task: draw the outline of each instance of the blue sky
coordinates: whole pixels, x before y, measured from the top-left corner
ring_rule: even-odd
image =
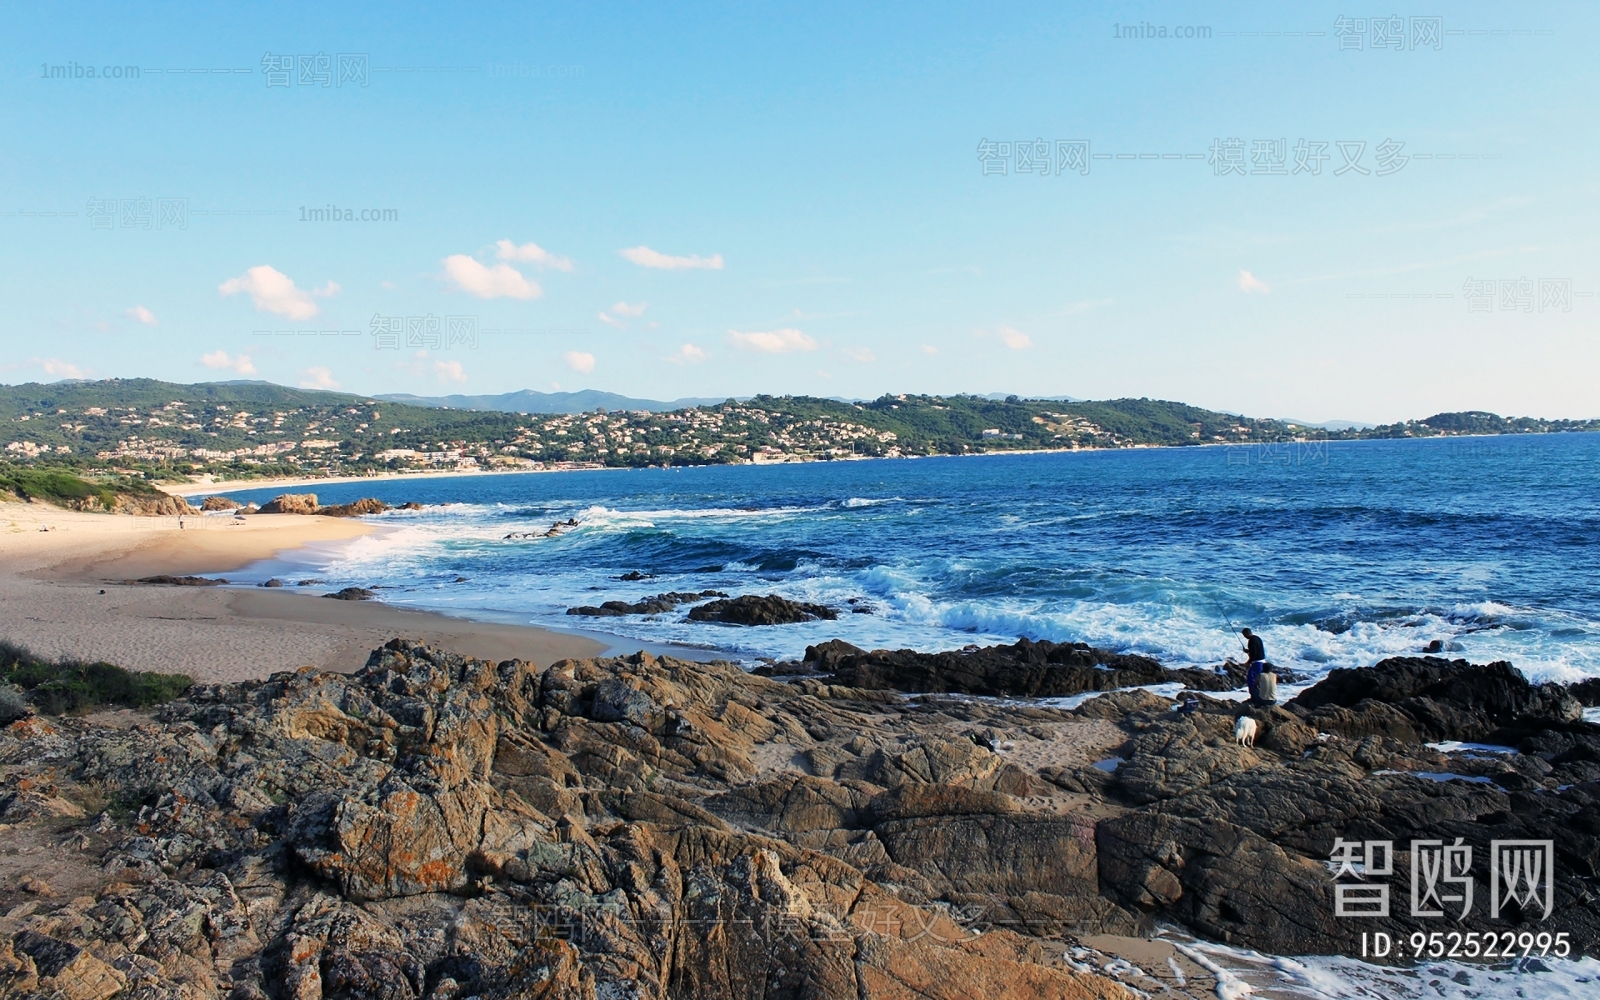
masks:
[[[772,393],[992,392],[1171,398],[1255,415],[1390,420],[1463,407],[1548,416],[1600,417],[1600,311],[1597,8],[1575,4],[1445,5],[1401,13],[1402,49],[1374,49],[1373,11],[1336,5],[703,5],[480,4],[458,9],[272,3],[224,9],[188,5],[12,7],[0,46],[0,263],[0,380],[143,376],[185,381],[246,377],[367,392],[472,393],[591,387],[656,398]],[[327,207],[380,213],[378,221],[301,221],[301,213]],[[1045,141],[1052,171],[1017,173],[1019,149]],[[289,86],[270,86],[268,55],[293,57]],[[1168,29],[1168,38],[1116,37],[1121,25]],[[1340,144],[1365,143],[1347,171]],[[1291,174],[1300,142],[1309,167]]]

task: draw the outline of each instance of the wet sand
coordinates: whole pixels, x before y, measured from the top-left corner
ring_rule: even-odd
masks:
[[[253,515],[240,522],[229,516],[175,518],[69,512],[43,504],[0,503],[0,637],[41,655],[103,660],[132,669],[184,673],[200,681],[229,681],[265,677],[276,671],[306,666],[345,671],[361,667],[371,649],[397,636],[418,639],[471,656],[497,660],[521,658],[544,664],[560,659],[599,655],[607,647],[594,639],[527,626],[486,623],[365,602],[330,600],[288,590],[143,585],[121,582],[157,574],[217,576],[308,544],[335,544],[381,529],[359,520],[293,515]]]

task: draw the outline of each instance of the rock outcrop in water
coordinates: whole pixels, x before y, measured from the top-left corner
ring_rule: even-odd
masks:
[[[381,513],[392,509],[383,501],[373,498],[363,498],[350,503],[324,506],[320,505],[316,494],[282,494],[262,506],[256,512],[266,514],[278,513],[343,517],[350,517]],[[420,505],[413,502],[396,509],[419,509]]]
[[[746,595],[735,598],[715,601],[691,609],[688,616],[690,620],[747,626],[790,624],[816,620],[837,620],[838,614],[834,609],[818,604],[792,601],[777,595]]]
[[[1230,663],[1211,671],[1196,668],[1168,669],[1150,657],[1099,650],[1082,643],[1059,643],[1022,639],[1012,646],[971,647],[929,654],[907,649],[866,651],[839,640],[808,647],[804,662],[793,671],[829,674],[834,681],[847,686],[915,693],[956,693],[995,696],[1055,697],[1134,686],[1178,682],[1198,691],[1234,690],[1244,684],[1244,666]]]
[[[618,617],[628,615],[662,614],[673,610],[683,604],[703,601],[713,597],[726,598],[726,593],[711,590],[700,592],[670,592],[647,597],[632,603],[617,600],[607,601],[598,606],[583,606],[566,609],[568,615],[595,617]]]
[[[493,665],[395,639],[354,675],[290,672],[263,682],[202,687],[130,729],[83,719],[23,718],[0,731],[0,822],[41,847],[28,874],[54,894],[0,881],[0,996],[306,998],[961,998],[1132,997],[1117,983],[1073,970],[1064,955],[1077,934],[1143,932],[1159,921],[1277,954],[1357,952],[1360,932],[1453,929],[1425,919],[1335,920],[1327,860],[1334,839],[1394,839],[1401,873],[1410,840],[1557,839],[1556,911],[1537,928],[1569,933],[1578,954],[1600,942],[1600,728],[1574,719],[1566,697],[1501,668],[1409,659],[1330,678],[1285,707],[1255,712],[1262,736],[1254,749],[1232,741],[1239,704],[1202,697],[1199,712],[1181,716],[1149,691],[1116,691],[1069,711],[951,696],[908,697],[801,677],[784,684],[730,666],[649,657]],[[1351,698],[1364,691],[1397,696],[1411,727],[1448,739],[1523,733],[1519,754],[1443,754]],[[1491,921],[1480,911],[1464,926],[1475,931],[1532,926],[1521,912]],[[1329,711],[1352,713],[1346,733],[1318,730]],[[1441,782],[1417,775],[1440,771],[1477,779]]]

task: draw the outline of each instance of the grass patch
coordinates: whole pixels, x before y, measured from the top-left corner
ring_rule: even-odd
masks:
[[[27,650],[8,642],[0,641],[0,683],[10,683],[22,689],[27,699],[38,711],[48,714],[82,714],[107,706],[141,708],[169,701],[181,696],[193,685],[192,679],[186,675],[131,671],[103,662],[88,663],[69,659],[51,661],[35,656]]]

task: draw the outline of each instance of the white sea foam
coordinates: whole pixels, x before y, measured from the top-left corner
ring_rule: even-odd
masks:
[[[1178,932],[1166,931],[1165,935],[1179,951],[1218,976],[1218,997],[1242,997],[1251,993],[1250,979],[1276,994],[1324,1000],[1508,1000],[1522,998],[1590,1000],[1600,994],[1600,961],[1587,957],[1560,959],[1551,957],[1527,959],[1495,965],[1440,961],[1394,966],[1382,966],[1339,956],[1272,957],[1252,950],[1193,940]],[[1242,986],[1245,992],[1223,993],[1225,982],[1232,991]]]
[[[1312,680],[1338,667],[1368,666],[1388,656],[1417,655],[1437,641],[1444,656],[1480,662],[1508,659],[1532,679],[1569,682],[1600,674],[1600,620],[1577,613],[1487,599],[1443,601],[1409,611],[1395,594],[1413,574],[1423,594],[1447,593],[1482,567],[1432,558],[1373,579],[1371,595],[1348,577],[1331,581],[1327,591],[1279,592],[1237,574],[1241,562],[1221,549],[1185,549],[1155,559],[1130,548],[1130,564],[1121,566],[1115,527],[1093,528],[1092,522],[1138,523],[1142,520],[1208,515],[1204,504],[1168,509],[1141,499],[1111,508],[1084,494],[1059,505],[997,488],[981,494],[920,496],[906,480],[874,494],[878,479],[834,491],[824,504],[792,492],[744,507],[745,487],[735,483],[718,506],[696,507],[704,495],[600,493],[590,503],[526,489],[555,479],[519,480],[518,500],[505,500],[501,478],[462,494],[469,501],[387,513],[371,519],[387,528],[321,558],[317,574],[332,583],[395,586],[385,597],[459,612],[525,613],[536,623],[571,625],[565,607],[661,590],[711,586],[734,593],[773,593],[841,608],[869,605],[873,611],[810,628],[735,630],[681,620],[681,615],[591,623],[642,640],[710,643],[753,656],[793,657],[822,632],[864,646],[935,650],[1029,638],[1076,642],[1152,656],[1171,666],[1208,665],[1243,657],[1235,628],[1249,624],[1266,640],[1270,660]],[[661,574],[658,582],[627,589],[615,579],[630,568]],[[568,518],[579,522],[556,536],[506,540],[509,532],[537,532]],[[1081,530],[1091,539],[1081,548],[1048,539]],[[713,562],[723,571],[713,579],[698,569]],[[1263,498],[1263,509],[1283,509],[1281,498]],[[1491,589],[1488,582],[1459,588],[1466,594]],[[408,585],[427,588],[402,598]],[[435,587],[448,572],[452,586]]]

